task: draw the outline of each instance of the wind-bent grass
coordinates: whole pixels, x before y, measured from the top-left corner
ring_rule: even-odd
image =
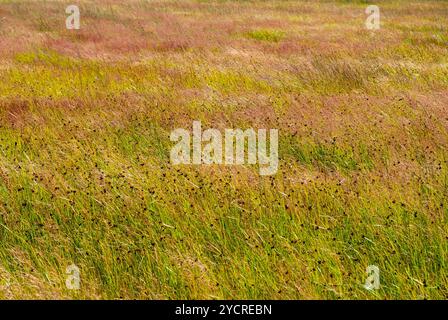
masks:
[[[364,29],[366,1],[271,1],[162,1],[150,4],[145,1],[81,1],[81,30],[65,30],[65,2],[0,1],[0,77],[0,298],[163,299],[446,299],[448,295],[448,193],[448,89],[447,40],[448,6],[444,1],[380,1],[383,25],[376,33]],[[271,177],[259,176],[256,166],[171,166],[169,159],[171,129],[191,127],[193,120],[200,120],[206,128],[279,128],[279,172]],[[67,290],[65,268],[73,263],[81,269],[81,290]],[[366,267],[379,266],[381,289],[365,291]]]

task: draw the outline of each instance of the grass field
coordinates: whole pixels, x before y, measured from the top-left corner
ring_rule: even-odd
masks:
[[[0,299],[448,299],[448,1],[142,1],[79,1],[81,29],[67,31],[65,8],[72,2],[0,0]],[[173,166],[170,162],[170,132],[176,128],[189,128],[196,119],[209,128],[277,128],[279,132],[279,170],[275,176],[260,176],[256,166],[192,165]],[[366,30],[367,5],[376,3],[381,11],[381,30]],[[66,268],[73,263],[80,268],[81,285],[79,291],[66,288]],[[377,290],[364,289],[368,265],[379,266],[381,287]]]

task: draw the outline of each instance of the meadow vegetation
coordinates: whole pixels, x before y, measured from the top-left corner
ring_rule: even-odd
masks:
[[[66,1],[34,1],[0,0],[0,298],[117,299],[448,299],[448,1],[374,1],[381,9],[381,29],[373,32],[364,27],[366,1],[222,1],[128,0],[80,1],[81,30],[65,30]],[[171,130],[190,127],[194,120],[201,121],[204,128],[279,128],[279,172],[273,176],[259,176],[257,166],[171,166],[169,159]],[[74,263],[81,269],[81,290],[67,290],[65,268]],[[381,289],[369,291],[363,288],[368,265],[379,266]]]

